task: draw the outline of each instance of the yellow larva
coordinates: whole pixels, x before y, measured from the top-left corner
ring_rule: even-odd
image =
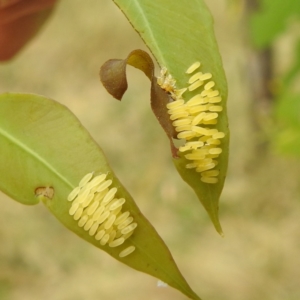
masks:
[[[176,136],[180,139],[188,139],[192,138],[196,135],[194,131],[184,131],[182,132],[181,132]]]
[[[209,90],[213,87],[215,86],[215,82],[214,81],[210,81],[206,84],[205,84],[204,88],[205,90]]]
[[[169,109],[173,109],[180,106],[184,104],[184,100],[176,100],[178,101],[174,101],[167,104],[167,108]]]
[[[137,225],[129,211],[122,213],[122,207],[126,201],[125,198],[116,198],[118,187],[114,187],[111,179],[105,180],[108,174],[101,174],[94,176],[93,172],[86,174],[80,181],[80,184],[71,191],[66,200],[72,202],[69,213],[77,223],[79,228],[81,228],[96,239],[103,247],[107,245],[111,247],[118,247],[127,239],[132,235]],[[125,252],[125,256],[131,253],[134,249],[130,248],[131,250]]]
[[[200,62],[196,62],[192,64],[186,71],[187,74],[191,74],[192,73],[197,69],[200,67],[201,63]]]
[[[199,78],[204,74],[201,72],[199,72],[190,77],[190,79],[188,81],[189,84],[191,84],[197,81],[198,79],[199,81]]]
[[[209,107],[209,111],[216,112],[221,112],[223,109],[223,107],[218,105],[216,106],[211,106]]]
[[[121,238],[116,239],[113,241],[109,243],[109,247],[115,247],[119,246],[123,244],[125,240],[122,236]]]
[[[79,186],[80,188],[87,184],[93,176],[93,172],[86,174],[81,180],[79,183]]]
[[[210,92],[209,92],[207,96],[208,97],[210,98],[215,97],[219,95],[219,91],[218,90],[214,90]]]
[[[199,80],[197,80],[197,81],[190,85],[188,88],[189,91],[193,91],[199,87],[203,85],[203,81]]]
[[[201,82],[202,81],[212,78],[212,74],[210,73],[207,73],[203,74],[200,78]]]
[[[177,126],[181,126],[191,124],[191,119],[181,119],[177,120],[172,123],[174,127],[175,125],[175,127]]]
[[[134,223],[130,224],[130,225],[126,227],[121,230],[121,233],[124,235],[132,231],[137,227],[137,223]]]
[[[177,133],[177,138],[185,141],[185,144],[179,147],[179,151],[183,153],[184,157],[190,162],[186,164],[186,169],[193,169],[201,174],[201,182],[209,184],[214,184],[218,182],[219,170],[214,169],[218,163],[218,158],[222,153],[221,143],[220,139],[224,138],[225,134],[219,131],[216,127],[218,123],[219,115],[223,113],[222,99],[219,92],[215,87],[215,83],[212,78],[212,73],[203,73],[198,70],[200,67],[200,62],[195,62],[187,69],[186,74],[194,74],[189,76],[187,81],[189,85],[180,90],[185,91],[187,88],[190,92],[198,90],[196,94],[186,102],[181,98],[182,92],[178,93],[174,82],[172,97],[174,101],[167,104],[168,112]],[[166,69],[163,69],[162,73],[165,77],[170,75]]]
[[[188,106],[192,106],[196,105],[203,104],[207,103],[207,100],[204,98],[200,96],[202,95],[197,95],[193,97],[185,104]]]
[[[119,257],[122,257],[120,258],[127,256],[133,252],[135,251],[135,247],[133,246],[129,246],[129,247],[125,249],[119,253]]]
[[[69,195],[67,199],[69,201],[73,201],[78,194],[80,190],[80,187],[76,187]]]
[[[218,171],[220,170],[212,170],[210,171],[206,171],[201,174],[202,176],[207,177],[218,176],[220,172]]]
[[[212,177],[207,177],[203,176],[202,178],[201,176],[201,181],[205,183],[209,183],[214,184],[218,182],[218,178]]]

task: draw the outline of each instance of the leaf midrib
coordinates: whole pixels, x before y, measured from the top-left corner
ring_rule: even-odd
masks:
[[[37,160],[60,179],[71,188],[75,188],[73,186],[66,177],[65,177],[56,169],[45,159],[36,152],[31,149],[25,144],[21,141],[16,138],[11,134],[2,128],[0,128],[0,135],[1,135],[8,140]]]

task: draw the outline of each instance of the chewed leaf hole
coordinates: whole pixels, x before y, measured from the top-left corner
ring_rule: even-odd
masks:
[[[52,187],[39,187],[35,189],[35,196],[38,197],[46,197],[44,198],[52,199],[54,195],[54,188]]]

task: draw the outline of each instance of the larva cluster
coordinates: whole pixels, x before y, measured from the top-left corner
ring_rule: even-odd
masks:
[[[193,168],[201,174],[201,181],[205,183],[213,184],[218,182],[219,170],[215,169],[218,163],[218,158],[222,151],[220,147],[221,142],[220,139],[224,138],[225,134],[216,128],[219,114],[223,109],[220,103],[222,99],[219,95],[219,91],[214,88],[215,82],[211,80],[212,74],[208,73],[194,72],[200,68],[200,62],[195,62],[187,69],[186,73],[190,75],[188,82],[189,86],[187,88],[176,90],[175,81],[170,79],[170,75],[166,75],[167,82],[173,82],[173,90],[171,94],[174,101],[167,104],[168,112],[176,131],[178,139],[185,140],[185,144],[179,148],[179,151],[185,153],[185,158],[191,162],[186,165],[186,168]],[[199,90],[199,93],[191,98],[186,103],[182,98],[182,94],[187,90],[192,91]],[[166,70],[163,74],[167,74]]]
[[[117,247],[122,245],[133,233],[137,225],[128,211],[124,212],[122,210],[123,204],[127,201],[123,198],[116,198],[117,188],[112,186],[112,180],[106,180],[107,174],[101,174],[96,176],[92,173],[89,173],[83,177],[79,184],[68,196],[67,200],[73,203],[72,204],[69,213],[78,222],[78,226],[82,228],[89,233],[90,236],[94,236],[96,240],[98,240],[102,246]],[[119,257],[125,257],[135,250],[135,246],[130,246],[119,253]]]

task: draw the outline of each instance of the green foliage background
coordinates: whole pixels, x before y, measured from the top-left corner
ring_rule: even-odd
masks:
[[[225,0],[207,0],[215,20],[216,32],[229,84],[229,112],[231,131],[231,153],[228,179],[220,203],[220,217],[225,235],[224,240],[216,234],[205,212],[200,205],[193,192],[179,177],[170,159],[168,140],[150,111],[149,102],[149,81],[136,70],[129,70],[129,89],[122,104],[112,100],[101,85],[98,78],[98,71],[101,64],[108,59],[125,57],[133,49],[139,48],[147,50],[122,14],[111,1],[90,0],[88,5],[78,0],[65,0],[60,3],[55,14],[40,36],[36,39],[12,62],[0,65],[0,92],[32,92],[42,94],[59,101],[71,109],[102,147],[117,175],[169,246],[179,267],[190,284],[203,299],[258,300],[300,299],[299,277],[300,226],[299,221],[300,209],[299,160],[281,157],[268,150],[265,155],[256,150],[256,145],[265,137],[253,126],[252,101],[252,84],[249,79],[249,46],[243,37],[248,33],[240,11],[228,6]],[[41,205],[29,208],[12,201],[1,193],[0,241],[0,300],[59,299],[120,299],[141,299],[146,295],[149,300],[186,299],[183,295],[170,288],[158,288],[156,279],[138,273],[119,263],[69,232]],[[297,32],[293,26],[288,26],[284,37],[278,36],[276,42],[277,49],[276,64],[278,74],[285,74],[294,63],[281,53],[293,53]],[[298,107],[285,103],[286,109]],[[156,159],[149,160],[149,152]],[[281,114],[285,109],[278,108]]]

